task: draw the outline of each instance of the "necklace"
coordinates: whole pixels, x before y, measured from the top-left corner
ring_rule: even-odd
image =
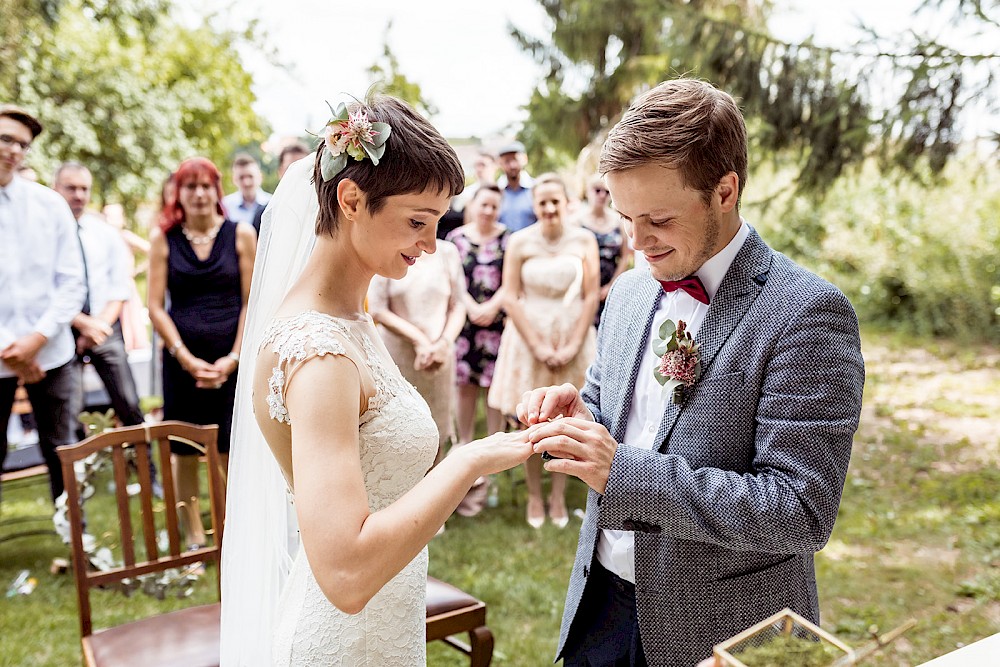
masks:
[[[203,235],[196,235],[182,225],[181,230],[186,239],[193,245],[203,245],[213,242],[221,228],[221,223],[216,225],[205,234]]]

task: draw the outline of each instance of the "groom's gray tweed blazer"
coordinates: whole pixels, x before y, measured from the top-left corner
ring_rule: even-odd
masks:
[[[582,399],[619,444],[603,497],[590,490],[565,606],[557,656],[561,655],[592,566],[600,528],[634,531],[637,609],[641,638],[649,665],[691,667],[709,655],[716,644],[787,606],[817,623],[819,612],[813,554],[825,545],[834,526],[861,407],[864,373],[857,318],[841,291],[769,248],[752,229],[713,299],[695,340],[700,344],[702,377],[686,391],[682,406],[665,402],[653,452],[622,443],[640,359],[650,344],[648,336],[661,287],[645,269],[623,273],[609,294],[599,330],[597,356],[587,375]]]

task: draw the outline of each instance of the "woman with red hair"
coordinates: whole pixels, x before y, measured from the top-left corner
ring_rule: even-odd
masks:
[[[183,161],[171,178],[172,187],[167,187],[159,233],[152,234],[148,288],[150,320],[164,343],[162,370],[165,419],[176,419],[198,424],[219,424],[219,450],[227,462],[241,338],[256,248],[256,236],[252,227],[227,220],[222,204],[221,173],[207,158],[195,157]],[[205,541],[198,505],[197,451],[187,445],[171,442],[172,463],[178,499],[187,507],[186,536],[191,546],[202,546]]]

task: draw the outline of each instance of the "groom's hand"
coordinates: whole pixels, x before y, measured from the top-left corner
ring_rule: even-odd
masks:
[[[603,425],[588,419],[569,417],[550,422],[538,423],[528,429],[527,434],[535,453],[547,452],[555,458],[544,463],[545,470],[556,473],[565,473],[577,477],[602,496],[606,488],[612,463],[618,444]]]
[[[516,408],[517,418],[527,426],[551,420],[558,416],[573,417],[593,421],[593,416],[582,400],[576,387],[571,384],[567,383],[562,385],[543,387],[524,393]]]

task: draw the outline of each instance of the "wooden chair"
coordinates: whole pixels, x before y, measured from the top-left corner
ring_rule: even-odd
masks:
[[[493,635],[486,625],[486,604],[455,587],[432,577],[428,577],[426,592],[426,642],[440,640],[468,656],[470,660],[470,667],[487,667],[491,663],[494,644]],[[468,632],[469,644],[463,642],[453,636]]]
[[[86,666],[107,667],[125,665],[194,667],[219,664],[219,603],[192,607],[139,620],[95,632],[92,626],[90,592],[92,588],[151,573],[213,560],[218,567],[224,520],[225,491],[217,444],[217,427],[169,421],[157,424],[114,429],[58,449],[66,484],[71,531],[73,568],[78,595],[82,648]],[[182,543],[177,512],[166,510],[164,522],[168,538],[167,554],[160,554],[157,545],[157,528],[154,521],[152,483],[149,462],[152,447],[158,447],[162,470],[164,499],[167,508],[177,508],[170,460],[169,439],[203,447],[208,465],[208,488],[213,536],[211,545],[189,552]],[[79,486],[74,482],[74,463],[99,450],[111,450],[123,565],[106,571],[90,571],[82,540],[84,531]],[[128,474],[125,450],[134,446],[140,490],[138,500],[140,520],[136,528],[140,538],[136,540],[128,493]],[[136,541],[144,545],[145,559],[136,553]]]

